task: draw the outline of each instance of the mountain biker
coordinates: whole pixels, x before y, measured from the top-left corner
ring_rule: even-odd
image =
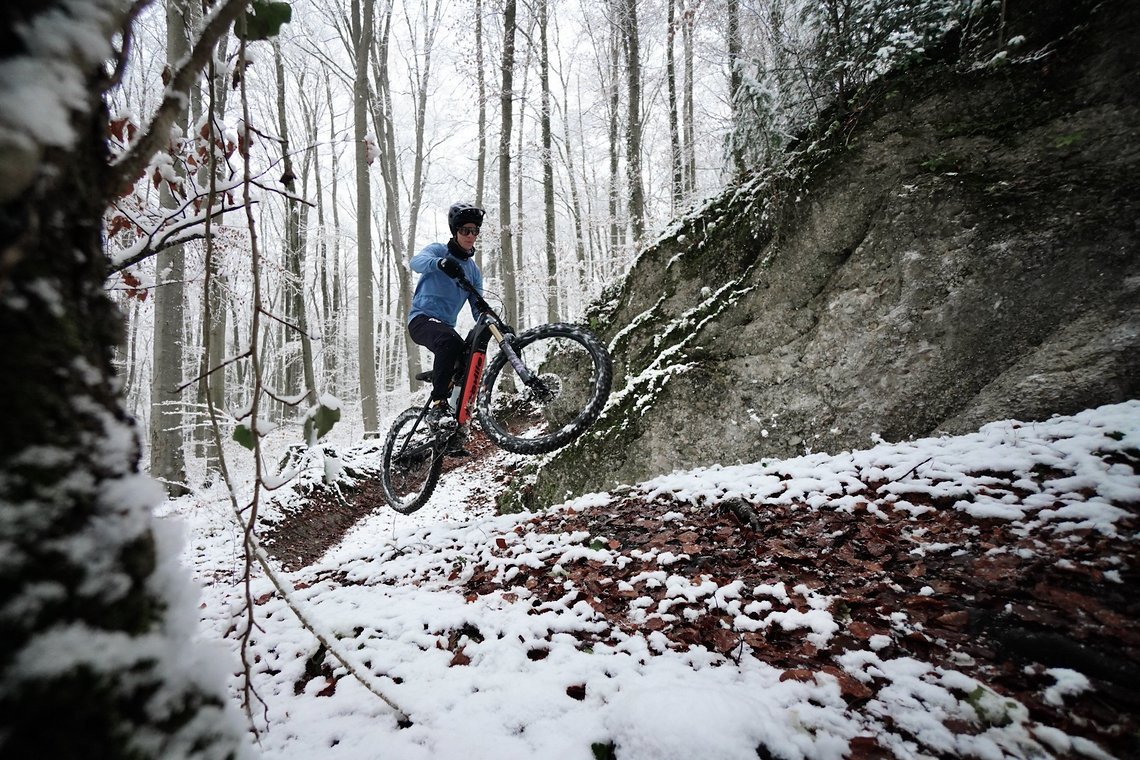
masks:
[[[448,222],[452,237],[445,243],[431,243],[412,258],[410,267],[421,276],[416,286],[408,319],[408,329],[413,341],[431,351],[434,357],[432,376],[431,406],[426,420],[434,427],[440,427],[455,419],[448,402],[449,385],[465,348],[464,341],[455,329],[456,321],[464,302],[468,302],[473,316],[478,320],[479,314],[474,297],[462,290],[455,279],[464,275],[478,293],[482,294],[482,275],[473,258],[474,247],[485,214],[484,210],[470,203],[457,202],[448,209]]]

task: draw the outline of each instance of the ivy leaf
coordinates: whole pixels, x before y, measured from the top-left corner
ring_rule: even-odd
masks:
[[[291,21],[292,9],[289,3],[276,0],[253,0],[244,20],[237,25],[236,30],[238,35],[248,41],[254,41],[267,40],[279,34],[282,26]]]
[[[341,410],[337,407],[330,407],[322,403],[308,412],[304,423],[303,432],[304,440],[311,444],[328,433],[341,417]]]
[[[243,423],[237,425],[234,429],[232,436],[233,440],[249,450],[253,450],[255,445],[254,436],[252,430]]]

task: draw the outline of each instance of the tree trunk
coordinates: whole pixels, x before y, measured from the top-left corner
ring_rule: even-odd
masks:
[[[548,0],[539,0],[540,57],[541,107],[541,125],[543,169],[543,190],[545,218],[545,246],[547,265],[548,284],[547,321],[558,322],[560,313],[556,245],[554,194],[554,168],[551,129],[551,104],[549,74],[548,25]]]
[[[743,82],[740,59],[741,53],[740,13],[739,0],[727,0],[727,32],[729,95],[729,101],[732,112],[733,129],[730,138],[730,158],[735,176],[738,179],[743,176],[746,170],[745,150],[739,139],[739,128],[743,116],[741,111]]]
[[[368,114],[368,78],[369,42],[373,28],[374,0],[353,0],[352,7],[355,51],[354,91],[354,132],[357,200],[357,322],[358,366],[364,432],[365,436],[378,435],[378,404],[375,365],[374,314],[371,229],[371,188],[366,138]]]
[[[694,112],[694,75],[693,71],[694,43],[695,9],[692,5],[693,0],[685,0],[685,10],[682,22],[684,86],[683,97],[684,123],[684,167],[686,196],[691,197],[697,192]]]
[[[333,393],[339,393],[343,367],[347,364],[347,351],[341,353],[345,344],[343,338],[346,325],[342,324],[343,315],[347,310],[342,308],[342,293],[343,287],[340,242],[341,233],[339,217],[338,195],[339,179],[339,159],[335,144],[331,150],[332,180],[330,191],[330,203],[332,219],[332,243],[331,258],[333,271],[328,304],[326,311],[326,335],[328,339],[324,353],[326,357],[333,356],[326,365],[329,387]],[[325,75],[326,95],[329,111],[330,141],[337,134],[334,104],[329,77]]]
[[[39,0],[35,3],[0,3],[0,39],[33,43],[0,45],[0,63],[24,70],[48,70],[73,86],[66,95],[46,93],[47,103],[60,115],[49,132],[10,128],[5,168],[25,167],[27,175],[9,177],[0,187],[0,335],[4,335],[0,380],[6,398],[0,431],[0,605],[5,611],[0,659],[0,756],[15,758],[107,758],[232,757],[244,743],[242,726],[230,712],[222,683],[207,688],[214,668],[194,648],[188,575],[178,567],[175,546],[156,539],[150,509],[164,497],[152,480],[139,474],[139,435],[125,410],[111,350],[123,338],[122,317],[105,291],[106,259],[101,219],[113,193],[106,135],[108,116],[103,99],[109,86],[105,59],[126,22],[129,4],[74,0]],[[0,113],[17,107],[6,88],[0,96]]]
[[[528,44],[521,69],[523,76],[521,85],[517,90],[519,94],[518,123],[519,127],[517,137],[516,154],[515,190],[516,194],[514,228],[516,232],[513,238],[516,283],[522,281],[523,287],[516,287],[516,328],[526,322],[527,306],[534,291],[524,287],[529,282],[526,271],[524,250],[526,238],[525,231],[527,227],[526,209],[524,205],[525,163],[526,153],[524,149],[528,83],[534,46]],[[533,40],[533,26],[524,33],[524,40]]]
[[[285,353],[285,373],[284,386],[291,396],[303,387],[310,406],[316,403],[315,379],[312,364],[312,348],[307,329],[304,266],[303,205],[295,198],[298,192],[289,136],[286,103],[285,73],[279,41],[274,40],[273,44],[277,91],[277,101],[283,172],[281,181],[289,195],[285,198],[285,262],[283,284],[284,345],[299,340],[301,347],[300,357],[291,350]]]
[[[671,173],[671,208],[675,213],[683,201],[684,193],[684,180],[679,128],[677,112],[678,108],[676,68],[674,50],[677,25],[675,15],[676,0],[666,0],[667,6],[666,73],[668,101],[668,119],[670,143]]]
[[[569,125],[569,90],[565,75],[562,79],[564,100],[562,111],[564,154],[564,160],[571,199],[573,223],[575,234],[576,268],[576,287],[579,307],[587,291],[586,282],[586,256],[585,237],[587,233],[584,224],[582,207],[577,181],[573,147]]]
[[[157,254],[155,258],[154,318],[153,359],[150,410],[150,473],[165,484],[169,496],[180,496],[187,492],[183,444],[184,440],[183,393],[180,388],[184,380],[183,362],[184,294],[184,255],[182,246],[173,246]],[[166,8],[167,66],[173,69],[189,52],[189,2],[185,0],[168,0]],[[161,185],[161,205],[167,210],[178,206],[168,182]],[[183,137],[188,130],[188,114],[184,105],[175,119],[175,125]],[[176,177],[182,165],[179,157],[180,149],[171,149]]]
[[[221,368],[225,355],[228,312],[225,303],[227,285],[224,273],[219,271],[217,253],[212,236],[213,225],[222,225],[222,216],[207,221],[206,258],[205,264],[206,272],[203,294],[202,365],[199,376],[199,406],[205,410],[211,403],[216,411],[225,410],[226,392],[226,372]],[[212,62],[208,69],[207,136],[210,159],[199,170],[199,184],[211,193],[209,197],[211,206],[224,202],[224,198],[214,192],[217,180],[223,177],[217,165],[217,141],[222,140],[217,128],[217,117],[225,112],[226,95],[225,74],[219,74]],[[215,475],[221,472],[220,457],[211,425],[203,423],[202,448],[208,484],[213,481]],[[219,43],[215,58],[225,59],[226,41]],[[203,419],[208,423],[209,419],[206,414]]]
[[[389,241],[397,269],[399,288],[396,318],[403,320],[409,312],[412,297],[411,274],[409,268],[410,252],[405,248],[399,204],[399,173],[398,156],[395,138],[395,122],[388,69],[388,59],[392,14],[392,5],[386,8],[380,35],[373,49],[376,86],[376,99],[373,110],[373,119],[376,126],[381,174],[385,190],[385,217]],[[420,372],[420,357],[419,348],[405,329],[403,333],[407,359],[407,385],[410,392],[416,389],[415,375]]]
[[[478,145],[475,196],[475,205],[484,209],[484,188],[486,180],[486,127],[487,123],[486,106],[486,89],[483,47],[483,23],[482,0],[475,0],[475,45],[478,109],[477,123]],[[484,256],[481,245],[476,250],[476,263],[482,271],[484,265]]]
[[[620,199],[622,185],[619,172],[620,162],[620,145],[619,141],[620,127],[620,92],[619,88],[620,68],[620,46],[621,34],[616,25],[610,31],[611,40],[609,117],[609,181],[608,210],[610,226],[610,245],[609,256],[611,260],[616,259],[625,241],[625,229],[620,220]]]
[[[517,5],[516,0],[505,0],[503,46],[501,71],[502,83],[500,96],[501,114],[501,125],[499,149],[499,207],[500,249],[503,283],[504,319],[513,326],[518,324],[514,255],[512,241],[512,217],[510,205],[511,178],[510,141],[512,127],[513,83]]]
[[[627,108],[626,156],[628,180],[630,225],[634,245],[639,244],[644,234],[644,222],[645,210],[641,158],[641,80],[639,30],[637,12],[637,0],[626,0],[625,33],[628,93]]]

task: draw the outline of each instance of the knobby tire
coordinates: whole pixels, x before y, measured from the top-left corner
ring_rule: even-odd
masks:
[[[529,369],[559,388],[555,400],[539,399],[523,386],[504,351],[499,351],[486,369],[477,400],[476,411],[483,430],[498,446],[511,452],[531,455],[548,453],[564,446],[580,436],[600,415],[608,398],[612,381],[612,362],[606,349],[592,334],[578,325],[558,323],[537,326],[512,338],[512,345]]]
[[[396,511],[403,514],[411,514],[424,506],[434,491],[439,478],[443,462],[442,444],[438,441],[434,432],[430,430],[426,420],[420,419],[423,410],[419,408],[410,408],[401,413],[392,424],[384,445],[382,463],[382,487],[389,505]],[[419,420],[419,424],[409,441],[408,434]]]

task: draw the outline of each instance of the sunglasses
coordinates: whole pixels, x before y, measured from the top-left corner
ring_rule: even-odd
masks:
[[[457,228],[457,234],[467,236],[477,236],[480,231],[480,227],[468,226]]]

